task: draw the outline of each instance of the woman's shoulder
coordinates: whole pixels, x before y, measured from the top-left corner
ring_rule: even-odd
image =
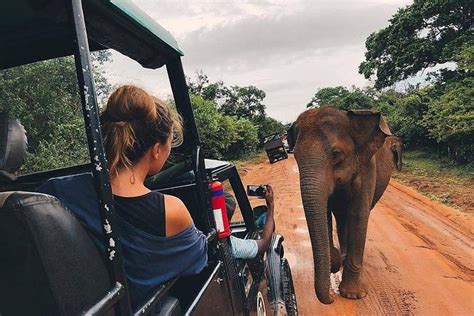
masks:
[[[178,198],[174,196],[170,195],[164,194],[164,202],[166,211],[165,215],[166,225],[166,236],[169,237],[177,234],[181,232],[192,225],[193,225],[193,221],[191,216],[184,203]]]

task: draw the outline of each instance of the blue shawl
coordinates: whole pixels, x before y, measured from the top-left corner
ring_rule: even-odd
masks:
[[[207,244],[205,236],[193,225],[172,237],[158,237],[145,232],[131,225],[116,214],[120,234],[125,271],[129,286],[132,308],[136,308],[152,295],[155,288],[161,284],[177,276],[197,274],[207,265]],[[38,191],[55,196],[78,218],[88,231],[93,240],[100,250],[105,254],[102,228],[98,208],[98,199],[94,187],[91,173],[85,173],[77,175],[55,178],[49,180],[38,189]]]

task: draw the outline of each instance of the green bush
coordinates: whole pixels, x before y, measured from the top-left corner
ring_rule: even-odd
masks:
[[[253,152],[258,144],[257,129],[255,125],[247,119],[241,118],[239,119],[233,116],[226,116],[219,112],[214,102],[209,100],[205,100],[201,96],[191,95],[191,100],[199,136],[204,154],[206,158],[221,159],[240,159],[244,158]]]
[[[443,94],[437,99],[429,103],[427,111],[423,114],[423,119],[421,123],[428,131],[429,136],[437,141],[437,142],[446,146],[449,157],[458,162],[470,162],[474,153],[474,146],[473,142],[474,136],[474,78],[471,77],[448,85]]]

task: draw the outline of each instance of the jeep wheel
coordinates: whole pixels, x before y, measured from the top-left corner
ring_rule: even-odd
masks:
[[[298,315],[296,296],[293,283],[291,271],[288,261],[283,257],[281,264],[281,271],[282,287],[283,297],[285,304],[286,309],[288,316],[294,316]]]

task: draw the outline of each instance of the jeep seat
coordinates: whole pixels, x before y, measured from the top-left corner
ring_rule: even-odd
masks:
[[[48,195],[32,192],[10,191],[12,192],[0,192],[0,315],[75,315],[87,310],[106,295],[111,286],[107,271],[102,257],[83,227],[56,198]],[[11,172],[18,168],[18,161],[23,160],[24,151],[22,146],[10,142],[27,138],[12,136],[11,131],[19,132],[14,128],[6,128],[2,125],[3,131],[0,152],[3,156],[0,159],[2,170]],[[7,160],[6,154],[16,158]]]

